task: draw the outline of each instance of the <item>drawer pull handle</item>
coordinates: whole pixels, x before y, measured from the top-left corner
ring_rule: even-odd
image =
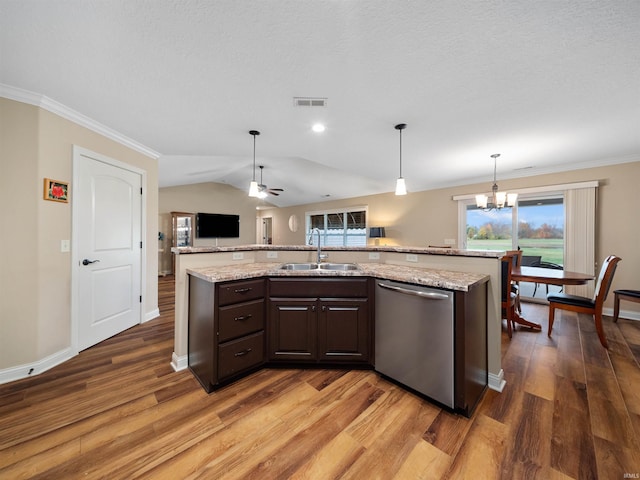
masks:
[[[235,353],[236,358],[237,357],[244,356],[250,353],[253,350],[250,348],[246,348],[248,349]]]
[[[238,289],[235,289],[234,292],[239,294],[243,294],[251,291],[253,289],[251,288],[242,288]]]
[[[234,318],[234,321],[242,321],[250,319],[253,316],[250,314],[246,315],[237,317]]]

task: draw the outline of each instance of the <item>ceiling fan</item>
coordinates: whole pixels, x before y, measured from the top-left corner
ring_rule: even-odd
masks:
[[[268,188],[267,185],[263,184],[263,171],[264,167],[265,166],[261,165],[259,166],[260,170],[260,184],[258,185],[259,193],[263,194],[263,198],[266,197],[267,193],[275,196],[279,196],[281,194],[276,192],[281,192],[285,191],[281,188]]]

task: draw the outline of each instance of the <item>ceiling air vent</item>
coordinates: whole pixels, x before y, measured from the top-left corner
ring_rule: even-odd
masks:
[[[299,107],[325,107],[327,103],[327,98],[313,97],[294,97],[294,106]]]

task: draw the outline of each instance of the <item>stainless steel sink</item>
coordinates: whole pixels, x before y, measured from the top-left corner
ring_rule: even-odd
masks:
[[[359,269],[358,265],[353,263],[322,263],[317,267],[322,270],[345,271],[351,271]]]
[[[287,270],[313,270],[318,269],[318,264],[314,263],[284,263],[280,268],[280,269]]]
[[[311,263],[286,263],[281,265],[280,269],[287,270],[298,271],[321,270],[330,271],[351,271],[359,269],[358,265],[353,263],[323,263],[319,264],[310,262]]]

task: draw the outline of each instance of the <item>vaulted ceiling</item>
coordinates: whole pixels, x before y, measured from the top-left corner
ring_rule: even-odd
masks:
[[[407,123],[402,139],[402,172],[410,192],[480,182],[492,182],[494,153],[500,153],[497,180],[637,160],[640,154],[640,8],[639,0],[460,1],[300,0],[241,1],[235,0],[101,0],[0,0],[0,83],[47,96],[159,153],[159,185],[165,186],[218,181],[246,190],[253,174],[253,139],[248,131],[256,128],[256,165],[264,165],[264,184],[286,190],[278,197],[269,197],[275,205],[283,206],[393,191],[399,171],[399,136],[394,124]],[[294,107],[294,97],[326,98],[326,107]],[[327,129],[319,135],[310,129],[315,122],[323,122]]]

